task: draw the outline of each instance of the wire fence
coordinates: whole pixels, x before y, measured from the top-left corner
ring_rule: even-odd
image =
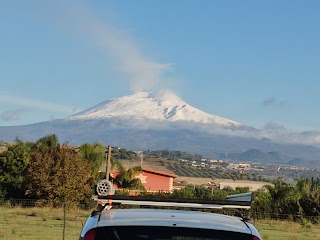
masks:
[[[94,208],[94,205],[82,204],[69,204],[62,201],[56,201],[54,208],[51,201],[28,199],[2,199],[0,203],[1,208],[8,209],[16,209],[31,210],[24,213],[27,217],[29,217],[25,224],[33,225],[31,216],[49,220],[55,220],[59,223],[58,228],[63,240],[70,239],[77,239],[85,222],[86,219]],[[251,211],[238,212],[240,211],[229,211],[227,212],[222,210],[217,212],[220,213],[238,216],[243,216],[248,218],[254,224],[262,220],[269,220],[292,221],[303,224],[307,222],[309,223],[316,224],[320,222],[320,216],[308,216],[301,214],[288,214],[268,213],[264,213]],[[53,238],[57,240],[62,238]],[[0,240],[1,238],[1,230],[0,232]]]
[[[75,210],[77,209],[80,211],[86,211],[90,212],[95,206],[93,202],[90,204],[72,203],[68,203],[61,201],[56,201],[54,202],[46,200],[24,199],[16,199],[10,198],[12,199],[8,199],[0,200],[0,205],[6,207],[13,208],[11,207],[36,208],[46,207],[63,208]],[[302,214],[283,214],[271,212],[265,212],[251,211],[247,212],[244,212],[244,214],[249,216],[252,219],[267,219],[284,220],[295,221],[304,218],[313,222],[320,222],[320,216],[309,216]],[[238,215],[239,211],[230,210],[228,212],[222,211],[218,212],[231,215]]]
[[[24,199],[6,198],[8,199],[4,199],[0,200],[0,204],[1,206],[10,207],[18,207],[29,208],[38,207],[36,208],[46,207],[63,208],[65,207],[73,209],[80,208],[78,209],[86,210],[90,209],[94,207],[94,203],[79,203],[69,202],[57,199],[52,201],[48,200],[36,199]]]

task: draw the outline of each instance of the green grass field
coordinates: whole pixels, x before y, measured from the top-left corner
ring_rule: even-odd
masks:
[[[4,207],[0,207],[0,239],[21,240],[63,240],[78,240],[82,226],[90,212],[91,211],[75,210],[70,210],[66,212],[66,225],[64,238],[63,239],[64,214],[63,209],[37,208],[22,208],[16,207],[12,208]],[[303,228],[300,224],[286,221],[264,220],[255,221],[255,225],[260,232],[264,240],[301,240],[320,239],[320,226],[308,224]]]
[[[298,223],[285,221],[267,220],[261,220],[257,221],[255,225],[259,231],[263,239],[264,240],[305,240],[320,239],[320,225],[313,225],[308,223],[304,226]]]
[[[52,240],[63,239],[64,225],[64,213],[63,209],[37,208],[10,208],[0,207],[0,239],[20,240],[25,239],[32,240]],[[78,239],[82,226],[90,212],[91,211],[74,210],[66,211],[66,225],[64,238],[65,240]]]

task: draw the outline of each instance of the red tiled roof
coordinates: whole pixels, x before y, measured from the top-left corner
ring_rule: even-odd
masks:
[[[168,173],[159,171],[157,171],[150,169],[144,169],[141,171],[144,171],[154,173],[160,175],[167,176],[175,178],[179,177],[178,176],[172,173]]]
[[[163,172],[159,171],[157,171],[150,169],[143,169],[142,171],[153,173],[164,176],[172,177],[173,178],[177,178],[178,176],[174,174],[170,173]],[[119,173],[119,171],[114,171],[116,172],[112,172],[111,175],[112,177],[116,177]]]

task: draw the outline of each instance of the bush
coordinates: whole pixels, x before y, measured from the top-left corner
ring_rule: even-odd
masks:
[[[302,228],[312,229],[310,228],[312,228],[312,224],[308,219],[304,218],[301,219],[301,224]]]

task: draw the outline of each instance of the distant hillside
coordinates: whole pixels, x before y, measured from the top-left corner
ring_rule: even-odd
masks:
[[[312,168],[320,168],[320,161],[314,160],[312,161],[299,158],[295,158],[291,160],[283,156],[278,152],[265,152],[255,149],[251,149],[244,152],[236,153],[222,154],[214,154],[214,159],[218,159],[231,161],[238,162],[258,162],[266,164],[285,164],[293,166],[302,166]],[[186,152],[182,151],[166,150],[146,151],[149,154],[158,156],[166,159],[175,160],[183,159],[188,160],[194,160],[199,161],[204,158],[210,159],[210,157],[203,156],[199,154],[193,154]]]
[[[162,154],[161,151],[157,151],[145,152],[143,155],[132,152],[128,152],[128,156],[130,156],[130,159],[122,159],[118,158],[118,152],[119,150],[115,150],[115,155],[111,155],[116,158],[127,168],[138,166],[142,165],[144,168],[173,173],[181,177],[213,178],[212,179],[218,178],[221,179],[239,179],[261,181],[261,180],[268,181],[267,179],[261,176],[257,173],[252,172],[245,174],[240,174],[236,171],[218,169],[200,168],[190,166],[179,161],[161,157],[160,155],[164,155],[168,154],[173,156],[179,152],[175,151],[164,150]],[[192,159],[196,159],[200,156],[184,152],[185,153],[179,153],[188,156]]]
[[[319,173],[319,170],[313,171],[312,169],[316,167],[318,162],[310,162],[308,163],[314,167],[310,167],[310,170],[302,171],[291,171],[287,168],[283,168],[279,171],[266,170],[262,172],[252,171],[247,172],[244,174],[239,174],[237,171],[224,168],[228,163],[226,162],[222,163],[221,168],[214,169],[193,167],[181,162],[180,159],[186,159],[199,162],[203,158],[202,156],[185,152],[165,150],[159,150],[155,151],[147,151],[143,153],[143,158],[141,158],[141,154],[137,154],[133,152],[126,154],[131,156],[125,160],[118,157],[120,156],[117,152],[115,155],[127,168],[135,166],[140,166],[141,162],[144,168],[147,168],[176,174],[180,177],[212,178],[217,179],[231,179],[236,180],[236,179],[272,181],[278,177],[283,177],[287,179],[293,179],[301,177],[308,178],[317,177]],[[251,161],[256,162],[256,159],[260,159],[261,162],[262,157],[270,157],[270,155],[277,155],[275,152],[265,153],[254,150],[252,150],[239,156],[243,157],[248,154],[248,160],[251,155]],[[307,164],[306,162],[298,159],[287,164],[298,166],[306,166],[298,164]],[[239,162],[247,158],[238,158]],[[122,153],[127,150],[121,149]],[[275,165],[282,164],[280,163],[275,163]]]
[[[228,159],[236,161],[256,162],[262,162],[266,163],[273,162],[286,162],[286,158],[282,157],[280,153],[276,152],[270,152],[266,153],[256,149],[250,149],[250,150],[240,153],[232,153],[227,155]]]
[[[308,160],[301,158],[296,158],[292,159],[284,157],[281,153],[277,152],[263,152],[259,150],[255,149],[250,149],[250,150],[240,153],[232,153],[228,154],[228,160],[230,160],[240,162],[258,162],[268,164],[266,163],[280,164],[284,164],[292,166],[298,166],[312,168],[320,168],[320,160]]]

